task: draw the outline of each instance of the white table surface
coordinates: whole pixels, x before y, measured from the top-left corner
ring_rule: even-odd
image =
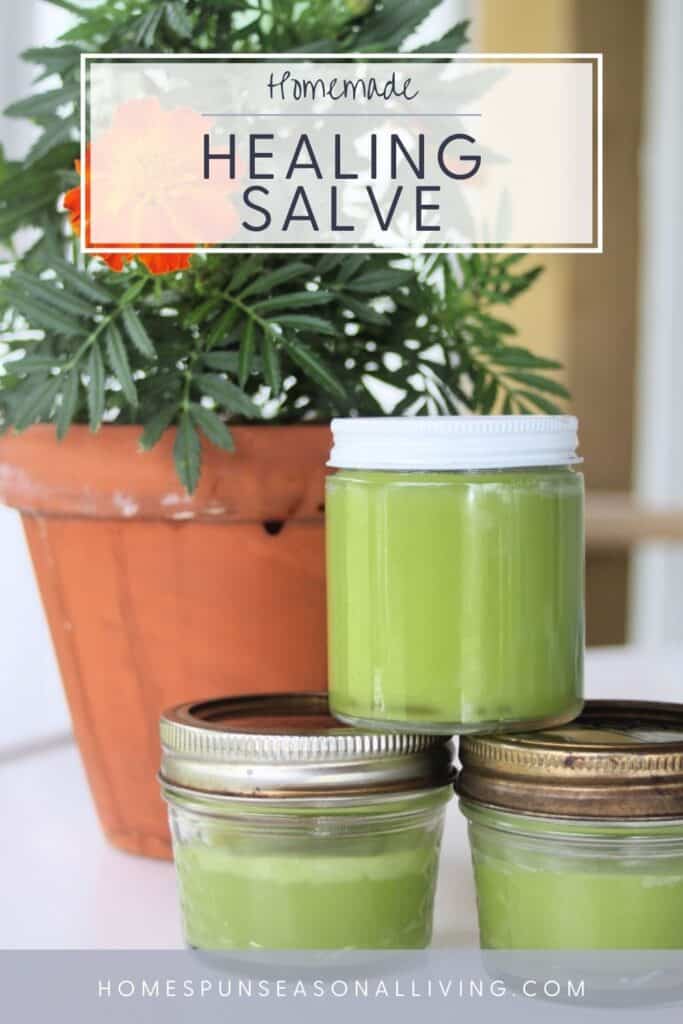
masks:
[[[76,748],[68,737],[59,738],[37,750],[0,758],[0,949],[25,948],[153,949],[176,948],[182,945],[173,868],[170,864],[128,855],[110,848],[100,833]],[[593,650],[587,656],[587,695],[591,697],[620,697],[683,701],[683,646],[670,650],[647,651],[630,648]],[[454,802],[449,809],[442,857],[434,936],[436,945],[474,946],[477,942],[475,904],[464,823]]]

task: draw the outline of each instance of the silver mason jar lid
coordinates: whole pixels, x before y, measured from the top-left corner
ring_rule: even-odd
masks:
[[[161,787],[210,795],[259,798],[287,798],[346,797],[366,794],[395,793],[425,790],[449,785],[453,780],[453,747],[449,737],[378,733],[348,727],[331,717],[326,693],[279,694],[236,697],[184,704],[167,711],[160,720],[162,755],[160,778]]]

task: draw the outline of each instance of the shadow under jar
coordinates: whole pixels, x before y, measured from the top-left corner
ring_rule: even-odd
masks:
[[[526,736],[467,737],[460,742],[462,768],[456,787],[468,822],[477,896],[481,946],[490,949],[648,950],[683,949],[683,706],[642,702],[588,701],[580,718],[572,725]]]
[[[161,723],[162,750],[161,790],[168,804],[186,942],[199,949],[360,949],[419,948],[429,945],[444,812],[452,793],[452,745],[447,737],[403,736],[364,733],[334,720],[329,714],[326,694],[290,694],[226,699],[180,706],[164,714]]]
[[[330,701],[333,714],[350,723],[389,730],[451,733],[537,728],[572,720],[581,710],[583,689],[584,603],[583,477],[576,470],[577,420],[569,416],[462,416],[333,420],[334,445],[329,463],[336,471],[327,480],[326,508]]]

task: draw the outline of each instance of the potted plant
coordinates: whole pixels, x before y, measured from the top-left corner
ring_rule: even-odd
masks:
[[[323,490],[329,419],[333,416],[551,410],[564,391],[548,372],[559,368],[513,343],[514,329],[499,315],[539,274],[511,256],[478,255],[454,260],[439,254],[420,260],[377,254],[293,258],[279,255],[106,257],[84,260],[65,220],[79,228],[78,99],[80,51],[283,51],[312,46],[319,50],[399,50],[439,0],[374,5],[368,0],[278,0],[274,5],[243,0],[113,0],[82,9],[70,0],[51,0],[75,13],[77,22],[57,46],[25,53],[54,84],[9,108],[7,115],[30,118],[42,131],[23,162],[0,161],[0,231],[7,271],[1,279],[0,498],[21,511],[69,701],[77,738],[105,832],[116,846],[161,857],[169,853],[166,826],[155,780],[158,757],[157,723],[160,710],[174,702],[238,691],[315,689],[325,685]],[[466,37],[461,23],[432,45],[436,50],[456,50]],[[34,228],[32,245],[19,254],[13,246],[21,229]]]

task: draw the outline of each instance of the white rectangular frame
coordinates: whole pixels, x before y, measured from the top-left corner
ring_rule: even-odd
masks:
[[[209,254],[260,253],[304,254],[347,253],[376,254],[380,252],[398,255],[438,252],[470,254],[480,252],[506,254],[600,254],[604,252],[604,133],[603,118],[604,112],[603,53],[431,53],[427,54],[395,53],[336,53],[160,54],[121,53],[111,54],[81,54],[81,167],[86,168],[86,91],[88,62],[121,60],[144,62],[182,60],[238,61],[253,60],[267,62],[282,59],[294,60],[367,61],[420,61],[429,62],[443,60],[469,62],[522,61],[531,62],[594,62],[596,69],[596,105],[594,186],[594,202],[598,208],[593,213],[596,235],[595,245],[553,246],[532,245],[526,246],[512,246],[480,244],[442,246],[435,244],[399,249],[381,247],[356,246],[352,243],[342,246],[252,246],[242,245],[175,247],[130,246],[130,253],[171,254],[203,252]],[[81,188],[81,243],[84,252],[90,254],[116,254],[122,251],[121,247],[107,248],[88,247],[86,243],[86,190]]]

